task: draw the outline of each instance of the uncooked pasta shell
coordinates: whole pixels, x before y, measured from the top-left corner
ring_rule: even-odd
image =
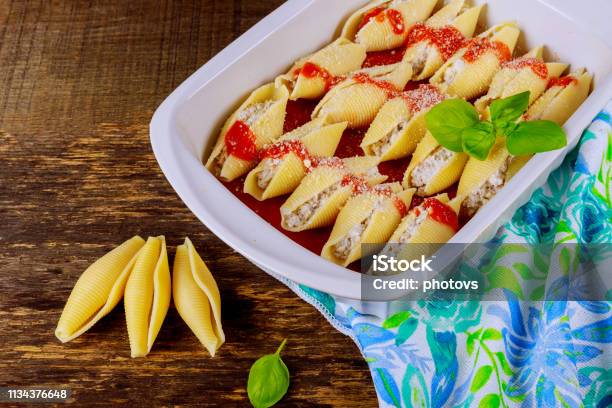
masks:
[[[60,341],[67,342],[79,336],[88,330],[97,322],[114,308],[123,296],[125,285],[134,264],[137,255],[145,243],[141,237],[135,236],[103,256],[86,269],[77,281],[68,299],[58,323],[55,334]]]
[[[126,285],[124,301],[127,327],[132,357],[145,357],[150,351],[167,313],[171,296],[171,282],[165,240],[164,236],[150,237],[138,255],[131,273]]]
[[[191,241],[187,237],[184,244],[177,247],[173,270],[172,284],[174,304],[179,314],[209,353],[214,357],[219,347],[224,343],[225,339],[221,321],[221,303],[219,290],[213,276],[195,249]]]

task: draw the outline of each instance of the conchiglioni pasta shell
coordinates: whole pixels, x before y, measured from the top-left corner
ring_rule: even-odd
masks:
[[[550,79],[558,76],[567,68],[567,64],[559,63],[546,63],[548,74],[547,78],[542,78],[535,74],[531,68],[525,67],[520,69],[504,68],[498,72],[495,76],[487,94],[475,102],[475,106],[485,117],[489,117],[488,107],[493,100],[500,98],[506,98],[526,91],[530,91],[529,105],[531,105],[539,96],[543,94]]]
[[[514,156],[508,165],[508,169],[506,175],[506,182],[513,178],[520,169],[522,169],[533,156],[534,155],[525,155],[521,156]]]
[[[375,8],[384,5],[385,3],[389,3],[393,0],[371,0],[368,4],[354,12],[346,21],[344,25],[341,33],[341,37],[349,40],[354,41],[360,25],[362,21],[365,14],[371,10]]]
[[[132,357],[145,357],[150,351],[167,313],[171,296],[171,282],[165,240],[164,236],[150,237],[139,253],[132,271],[126,285],[124,301],[127,327]]]
[[[325,200],[324,205],[320,206],[304,225],[296,227],[290,227],[286,222],[286,216],[327,188],[342,181],[343,177],[347,174],[347,170],[324,166],[315,169],[308,174],[280,208],[282,220],[281,223],[284,229],[296,232],[330,225],[333,223],[340,210],[353,193],[351,185],[339,186],[333,194]],[[348,168],[359,168],[369,160],[360,157],[359,158],[345,159],[345,162],[350,161],[346,166]],[[379,184],[385,180],[387,176],[375,175],[367,178],[368,184],[373,185]],[[364,173],[373,166],[372,166],[356,173]]]
[[[550,120],[560,125],[564,124],[586,98],[589,92],[592,78],[591,75],[583,70],[570,74],[578,79],[578,84],[571,84],[564,88],[556,86],[549,88],[532,106],[527,113],[527,117],[532,120]]]
[[[382,137],[380,130],[384,128],[390,129],[383,136],[387,134],[404,118],[409,118],[409,121],[399,134],[396,140],[392,144],[380,157],[381,161],[393,160],[405,157],[413,152],[427,130],[425,120],[425,115],[429,109],[425,109],[413,114],[407,109],[405,101],[400,97],[388,102],[385,106],[392,103],[396,106],[390,108],[398,113],[403,109],[398,106],[404,104],[405,110],[400,116],[396,116],[398,119],[393,126],[388,126],[392,123],[387,119],[393,115],[385,114],[381,119],[381,123],[374,128],[372,132],[368,131],[362,142],[361,146],[366,154],[371,155],[375,153],[372,148],[373,140],[379,141]]]
[[[446,25],[450,25],[465,5],[465,0],[451,0],[427,19],[425,22],[425,24],[431,27],[441,27]]]
[[[423,21],[430,16],[438,0],[412,0],[394,5],[393,4],[387,9],[392,9],[398,11],[402,16],[404,24],[404,31],[400,34],[395,33],[391,24],[387,16],[383,21],[373,18],[358,31],[355,37],[355,42],[362,44],[366,47],[367,51],[380,51],[392,49],[399,47],[403,44],[407,36],[409,27],[415,23]]]
[[[459,182],[457,196],[466,196],[479,187],[497,171],[504,163],[509,155],[509,153],[506,148],[504,140],[500,140],[495,144],[486,160],[481,160],[471,157],[466,164]]]
[[[409,164],[404,174],[402,185],[406,187],[410,187],[410,183],[409,180],[413,169],[424,160],[437,149],[440,145],[430,132],[426,131],[425,135],[421,140],[416,147]]]
[[[244,191],[260,201],[290,193],[297,187],[306,174],[304,165],[299,157],[293,153],[289,153],[282,158],[273,177],[265,190],[260,188],[257,182],[257,176],[263,169],[265,161],[261,161],[245,178]],[[331,157],[335,152],[346,126],[346,122],[336,124],[326,125],[322,119],[316,119],[303,126],[283,136],[281,140],[301,139],[309,154],[318,157]]]
[[[371,145],[381,140],[386,135],[392,131],[402,120],[409,119],[412,115],[406,103],[403,99],[398,97],[387,101],[381,108],[370,125],[360,145],[367,155],[375,155],[371,148]]]
[[[465,52],[464,48],[447,61],[434,75],[430,80],[432,84],[437,86],[443,91],[451,95],[467,99],[476,97],[486,92],[496,72],[500,67],[500,62],[493,51],[488,51],[484,53],[474,62],[468,63],[463,60],[463,56]],[[479,36],[488,38],[492,41],[499,41],[507,45],[511,53],[516,44],[520,31],[513,23],[505,23],[491,28]],[[445,72],[457,63],[465,64],[454,77],[450,84],[444,80]]]
[[[125,285],[134,264],[136,256],[145,243],[141,237],[135,236],[108,253],[89,266],[78,279],[68,299],[58,323],[55,334],[60,341],[67,342],[79,336],[88,330],[97,322],[111,311],[123,297]]]
[[[361,244],[381,244],[387,241],[401,220],[401,216],[394,204],[393,197],[384,198],[380,203],[380,197],[373,193],[368,193],[355,196],[348,201],[339,214],[331,234],[322,251],[321,256],[339,265],[346,266],[362,257]],[[359,241],[352,249],[346,259],[339,258],[334,253],[333,247],[347,235],[354,225],[360,224],[371,215],[371,219],[362,234]],[[400,193],[401,187],[399,183],[391,183],[390,187],[405,204],[409,207],[414,190],[410,189]]]
[[[329,91],[313,111],[313,118],[325,118],[331,123],[348,122],[348,128],[357,128],[370,124],[387,99],[387,93],[375,85],[364,83],[358,83],[352,79],[348,79]],[[363,70],[376,79],[390,82],[398,89],[403,89],[412,75],[411,65],[407,63],[400,63],[374,70]]]
[[[343,159],[344,166],[350,173],[357,174],[366,173],[371,169],[375,167],[380,163],[380,159],[376,157],[370,156],[356,156]]]
[[[334,76],[339,76],[360,69],[366,57],[366,51],[364,46],[360,44],[356,44],[344,38],[339,38],[327,46],[308,57],[301,60],[296,63],[285,77],[288,78],[293,78],[294,72],[308,62],[315,64],[328,72]],[[310,78],[305,76],[300,73],[295,80],[292,80],[293,87],[291,92],[290,99],[295,100],[302,98],[307,99],[317,99],[323,96],[327,91],[327,82],[322,78],[318,77]]]
[[[482,7],[482,5],[470,8],[454,18],[449,22],[449,16],[457,13],[461,8],[460,4],[464,4],[462,0],[457,2],[452,2],[444,7],[427,21],[427,25],[434,27],[438,27],[449,24],[456,28],[467,38],[471,38],[474,33]],[[413,72],[413,80],[418,81],[424,80],[432,76],[445,62],[436,47],[428,44],[426,61],[423,68],[420,72]],[[424,43],[420,43],[409,48],[404,55],[404,61],[414,62],[419,56],[419,45]]]
[[[302,225],[294,227],[287,225],[282,206],[281,209],[282,220],[281,224],[283,228],[290,231],[297,232],[332,225],[339,212],[342,207],[350,197],[351,193],[351,188],[348,184],[347,186],[340,186],[331,196],[326,199],[324,204],[320,206],[307,222]]]
[[[341,169],[325,166],[314,168],[306,177],[304,177],[300,184],[288,198],[281,207],[281,212],[290,212],[294,210],[302,204],[334,184],[341,181],[345,172]]]
[[[263,189],[259,186],[257,181],[258,175],[263,170],[264,160],[260,164],[247,175],[244,185],[244,192],[249,194],[260,201],[290,193],[300,184],[301,180],[305,177],[306,173],[303,162],[298,156],[291,152],[284,156],[278,166],[275,174],[270,181],[267,187]]]
[[[175,306],[180,315],[201,343],[210,353],[214,357],[218,348],[226,341],[221,322],[221,303],[219,290],[213,276],[195,249],[191,241],[187,237],[185,243],[177,247],[173,270],[173,297]]]
[[[345,122],[340,122],[324,126],[309,133],[301,138],[301,140],[310,154],[319,157],[330,157],[334,155],[344,131],[349,123]]]
[[[283,129],[286,107],[289,95],[287,88],[283,85],[278,87],[272,83],[263,86],[254,91],[234,114],[230,116],[223,128],[215,146],[205,166],[210,170],[214,169],[216,157],[221,154],[225,146],[225,136],[230,127],[234,124],[239,113],[254,103],[264,102],[268,100],[273,100],[274,104],[249,127],[255,136],[255,143],[258,149],[281,136]],[[221,168],[219,176],[225,180],[230,181],[241,176],[254,167],[256,163],[253,161],[246,161],[230,155],[224,162]]]
[[[455,184],[461,177],[463,170],[468,159],[468,155],[464,153],[453,152],[453,155],[446,164],[439,169],[430,179],[428,183],[422,188],[422,192],[417,192],[418,195],[429,196],[436,194]],[[427,133],[417,148],[403,178],[403,184],[406,188],[411,186],[411,178],[412,172],[417,166],[437,149],[439,145],[433,136],[428,131]]]

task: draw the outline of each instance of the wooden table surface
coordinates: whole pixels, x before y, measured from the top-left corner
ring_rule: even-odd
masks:
[[[108,406],[110,402],[132,406],[199,405],[231,407],[247,406],[246,381],[249,365],[262,354],[273,352],[284,337],[289,339],[284,357],[292,375],[289,393],[279,406],[376,406],[376,398],[368,370],[353,342],[333,329],[319,313],[270,276],[248,262],[209,232],[180,201],[158,168],[148,141],[148,123],[156,106],[191,73],[283,1],[274,0],[158,1],[5,0],[0,2],[0,328],[0,386],[67,386],[73,389],[73,400],[80,406]],[[171,308],[149,357],[131,360],[122,305],[85,334],[64,346],[52,334],[64,304],[79,274],[93,261],[135,233],[143,236],[166,234],[170,253],[189,234],[216,277],[223,297],[223,319],[227,340],[216,358],[211,359],[175,311]]]

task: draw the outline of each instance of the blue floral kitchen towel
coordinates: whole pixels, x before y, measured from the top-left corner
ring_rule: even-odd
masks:
[[[546,259],[536,259],[533,264],[506,270],[502,301],[417,301],[409,307],[384,319],[358,313],[355,309],[329,295],[289,281],[283,281],[303,298],[319,309],[337,329],[353,338],[368,362],[381,406],[386,407],[612,407],[612,302],[608,301],[526,302],[530,294],[518,293],[524,280],[544,277],[545,285],[534,290],[547,291]],[[579,145],[549,179],[497,234],[496,242],[563,243],[612,243],[612,101],[585,132]],[[562,252],[549,255],[567,264],[570,256]]]

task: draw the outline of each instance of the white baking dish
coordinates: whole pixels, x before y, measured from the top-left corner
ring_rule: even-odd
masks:
[[[361,299],[359,274],[326,261],[290,240],[254,213],[228,191],[202,164],[202,158],[208,153],[222,123],[251,90],[287,70],[294,60],[329,43],[339,32],[342,19],[364,4],[366,0],[289,0],[208,62],[176,89],[157,109],[150,124],[151,141],[155,155],[165,176],[188,207],[209,229],[233,248],[265,271],[347,299]],[[566,0],[489,0],[481,23],[489,26],[506,20],[516,20],[522,29],[521,49],[525,50],[535,45],[546,44],[554,57],[571,64],[573,69],[584,65],[595,77],[595,90],[565,126],[569,137],[569,145],[566,149],[538,155],[525,166],[518,175],[453,238],[453,242],[477,242],[489,239],[501,224],[508,220],[520,205],[527,201],[534,189],[543,184],[551,171],[559,165],[568,151],[576,145],[583,129],[612,95],[612,31],[602,16],[612,16],[612,2],[604,0],[576,1]]]

